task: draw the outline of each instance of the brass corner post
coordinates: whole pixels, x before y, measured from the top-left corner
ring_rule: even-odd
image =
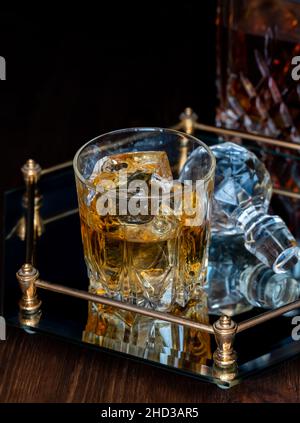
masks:
[[[35,189],[34,204],[34,232],[36,237],[39,238],[44,232],[44,223],[42,219],[40,214],[40,210],[42,203],[42,196],[37,188]],[[17,228],[17,234],[19,238],[24,242],[26,238],[26,215],[28,207],[28,201],[27,192],[25,192],[22,199],[22,205],[24,212],[25,210],[25,215],[19,220]]]
[[[37,183],[41,174],[41,168],[34,160],[30,159],[25,164],[25,165],[21,168],[26,186],[26,193],[22,203],[26,205],[26,216],[23,221],[25,225],[24,231],[26,243],[26,258],[25,263],[16,275],[22,292],[22,297],[19,303],[20,312],[19,317],[20,323],[25,326],[36,326],[40,319],[41,313],[40,309],[41,305],[41,301],[38,299],[36,291],[36,282],[39,277],[39,273],[33,266],[35,253],[34,255],[36,237],[38,233],[36,227],[35,214],[37,202],[36,203],[36,189]],[[40,201],[38,203],[40,206]]]
[[[223,381],[230,381],[234,380],[237,374],[237,363],[236,361],[237,357],[236,353],[233,348],[234,339],[237,331],[237,324],[228,316],[223,315],[214,323],[213,327],[216,341],[217,345],[217,348],[213,355],[214,363],[214,368],[216,376],[220,378]]]
[[[194,133],[195,127],[198,117],[189,106],[184,111],[180,116],[180,123],[172,128],[183,131],[190,136]],[[179,160],[179,171],[181,171],[187,160],[189,152],[188,143],[188,139],[185,137],[183,137],[180,142],[179,151],[180,155]]]
[[[181,127],[184,131],[186,133],[191,136],[194,132],[195,128],[195,123],[197,122],[198,118],[198,116],[193,112],[192,108],[188,107],[187,107],[181,115],[180,114]]]
[[[36,325],[38,322],[41,314],[40,310],[41,302],[38,298],[36,291],[36,282],[39,277],[39,273],[32,265],[27,263],[22,266],[19,270],[16,275],[22,292],[22,297],[19,303],[20,311],[20,322],[24,324],[31,325]]]
[[[41,235],[43,231],[43,226],[39,211],[41,204],[41,197],[37,189],[37,184],[41,174],[41,169],[40,165],[30,158],[21,169],[26,186],[26,192],[23,198],[23,206],[26,211],[26,215],[25,218],[21,219],[19,223],[18,233],[21,239],[26,239],[26,263],[30,263],[33,264],[34,258],[34,249],[36,237]]]

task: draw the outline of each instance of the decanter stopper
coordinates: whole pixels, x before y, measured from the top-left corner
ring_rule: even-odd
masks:
[[[246,248],[264,264],[273,268],[274,272],[279,273],[285,272],[296,264],[300,258],[300,251],[294,238],[285,224],[280,217],[267,214],[272,193],[272,185],[270,175],[264,165],[255,154],[243,147],[233,143],[227,142],[211,147],[216,159],[216,170],[214,196],[212,216],[212,232],[226,235],[237,234],[243,234]],[[180,181],[195,181],[200,178],[201,170],[198,165],[201,161],[201,149],[196,149],[189,157],[180,175]]]
[[[240,277],[240,291],[246,300],[255,307],[259,307],[269,309],[274,309],[283,306],[299,299],[300,295],[300,281],[294,278],[292,273],[290,272],[283,274],[275,274],[272,270],[261,263],[259,263],[255,266],[251,266],[242,273]]]
[[[241,227],[244,234],[245,244],[246,249],[260,260],[264,264],[273,268],[274,273],[284,273],[296,265],[299,260],[299,249],[296,241],[284,222],[279,216],[265,214],[255,208],[255,207],[251,206],[246,209],[241,211],[237,219],[237,225]]]

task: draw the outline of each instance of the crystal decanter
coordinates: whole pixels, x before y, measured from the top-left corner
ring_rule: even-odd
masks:
[[[218,35],[217,50],[217,87],[219,102],[216,119],[217,125],[233,129],[264,135],[293,143],[300,143],[300,81],[293,77],[295,67],[293,59],[300,55],[300,0],[219,0],[217,20]],[[290,150],[260,145],[263,160],[271,174],[274,187],[300,192],[300,173],[299,152],[291,154]],[[300,200],[279,196],[276,200],[276,208],[296,237],[300,237]]]

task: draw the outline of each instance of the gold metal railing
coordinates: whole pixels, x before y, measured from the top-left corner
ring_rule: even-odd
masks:
[[[26,248],[26,262],[16,274],[22,291],[22,297],[19,304],[20,310],[20,320],[24,325],[33,326],[38,324],[41,313],[41,303],[38,298],[37,288],[101,304],[118,308],[153,318],[184,326],[214,335],[217,343],[217,348],[213,356],[214,362],[214,376],[223,381],[232,381],[237,377],[238,371],[236,354],[233,348],[235,335],[280,316],[285,313],[300,308],[300,300],[274,310],[268,311],[238,324],[228,316],[223,315],[212,325],[197,322],[173,315],[136,306],[131,304],[92,294],[88,292],[48,282],[40,279],[38,270],[34,268],[34,249],[37,232],[35,222],[35,198],[39,177],[70,166],[72,162],[68,162],[42,171],[40,166],[32,160],[28,160],[22,169],[26,186],[27,205],[25,222]],[[197,122],[197,117],[189,107],[182,115],[180,123],[174,126],[173,129],[182,130],[191,135],[197,129],[210,133],[232,137],[236,140],[240,138],[276,146],[276,147],[300,151],[300,146],[290,143],[257,135],[205,125]],[[300,199],[300,194],[284,190],[273,190],[278,194]]]

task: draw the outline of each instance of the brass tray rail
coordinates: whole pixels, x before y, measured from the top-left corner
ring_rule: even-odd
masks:
[[[296,309],[300,308],[300,299],[294,302],[274,310],[268,311],[238,324],[232,320],[230,316],[222,315],[213,325],[197,322],[173,315],[149,309],[118,301],[61,285],[45,281],[40,279],[38,270],[34,267],[34,254],[35,242],[39,234],[38,228],[35,222],[35,198],[38,192],[37,187],[39,177],[72,165],[72,161],[48,169],[42,170],[38,164],[32,160],[28,160],[22,168],[26,189],[26,214],[25,223],[26,259],[25,263],[17,273],[17,277],[22,293],[22,297],[19,303],[20,313],[20,324],[31,327],[37,326],[41,315],[41,303],[37,295],[37,288],[46,290],[125,310],[146,316],[191,328],[214,335],[217,344],[217,348],[213,355],[214,367],[214,376],[225,382],[233,381],[238,375],[237,357],[233,347],[235,335]],[[300,152],[300,146],[290,143],[252,134],[205,125],[197,122],[197,117],[190,108],[187,108],[181,116],[181,122],[172,128],[182,130],[190,134],[196,129],[225,136],[240,138],[295,150]],[[279,194],[300,199],[300,194],[283,190],[273,190]]]

